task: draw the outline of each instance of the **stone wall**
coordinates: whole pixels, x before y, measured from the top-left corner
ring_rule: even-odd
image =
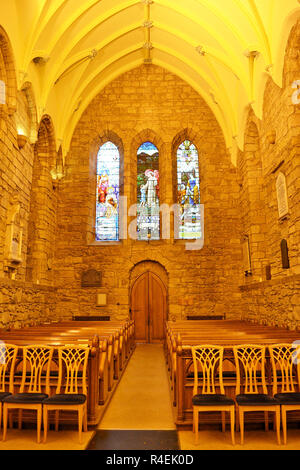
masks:
[[[245,149],[239,152],[237,167],[233,166],[219,125],[206,103],[189,85],[168,71],[154,65],[144,65],[124,74],[105,87],[83,113],[74,133],[70,151],[66,158],[66,177],[54,185],[50,172],[58,164],[54,131],[50,116],[43,116],[38,126],[30,83],[17,92],[13,55],[6,35],[0,29],[0,79],[6,83],[7,103],[0,106],[0,326],[23,325],[78,315],[110,314],[114,318],[122,319],[129,315],[131,277],[134,267],[145,261],[152,261],[162,266],[166,274],[168,293],[169,317],[181,318],[193,315],[217,315],[297,328],[300,320],[299,303],[300,247],[300,106],[292,102],[293,82],[300,79],[299,51],[300,25],[299,20],[292,30],[286,49],[282,88],[276,85],[270,76],[264,91],[263,119],[258,119],[250,107],[245,132]],[[174,239],[172,231],[170,239],[156,242],[137,242],[128,238],[120,242],[106,245],[94,243],[93,230],[95,215],[95,178],[96,158],[100,145],[110,139],[118,146],[122,161],[122,194],[128,197],[128,206],[136,202],[136,151],[144,141],[151,140],[159,149],[160,169],[161,203],[172,204],[176,201],[176,153],[178,146],[185,138],[193,141],[199,152],[201,202],[204,206],[204,248],[198,251],[186,250],[185,243]],[[7,257],[7,238],[10,221],[16,207],[22,228],[21,261],[13,271],[9,269]],[[279,220],[276,191],[276,179],[280,171],[286,176],[289,212],[285,220]],[[100,288],[81,288],[81,273],[91,268],[102,271],[102,284]],[[252,273],[245,278],[241,244],[245,235],[249,235]],[[280,244],[283,239],[288,242],[290,269],[282,268]],[[95,306],[97,292],[107,293],[108,303],[107,308]],[[23,132],[29,137],[24,147],[19,148],[18,133]],[[266,280],[266,266],[270,266],[271,280]],[[18,243],[21,231],[16,230],[15,237]],[[129,217],[128,224],[135,218]]]
[[[55,309],[56,301],[56,292],[54,288],[38,286],[25,282],[19,281],[15,281],[0,279],[0,328],[20,328],[57,320]]]
[[[9,219],[8,221],[10,211],[15,204],[19,204],[20,208],[20,214],[23,232],[22,237],[22,262],[18,268],[16,275],[16,279],[21,280],[25,280],[28,231],[28,223],[30,211],[32,172],[34,155],[32,147],[28,141],[22,149],[19,148],[17,139],[16,114],[22,122],[26,121],[26,109],[23,102],[20,97],[21,106],[19,107],[15,115],[10,115],[4,106],[0,112],[0,150],[1,154],[0,165],[0,189],[1,193],[0,204],[0,277],[9,277],[7,266],[7,250],[6,241]]]
[[[244,305],[242,319],[262,324],[300,330],[300,275],[292,275],[292,276],[270,280],[241,287],[242,296]]]
[[[299,301],[300,247],[300,105],[294,104],[292,100],[293,89],[291,84],[300,77],[299,49],[300,35],[300,20],[292,30],[286,49],[286,57],[283,73],[283,88],[278,87],[270,77],[265,88],[263,116],[261,121],[254,117],[253,113],[249,112],[244,153],[240,155],[238,166],[239,175],[245,189],[250,188],[250,193],[243,191],[241,199],[245,201],[241,211],[243,231],[250,235],[252,260],[254,269],[253,276],[244,279],[245,288],[241,288],[243,295],[243,317],[255,321],[288,326],[290,328],[297,328],[300,320]],[[281,171],[286,179],[289,213],[283,220],[279,219],[276,185],[276,179]],[[280,245],[282,240],[287,240],[290,268],[283,268]],[[267,282],[265,268],[270,264],[272,280]],[[256,200],[255,206],[250,198],[253,193]],[[261,285],[256,281],[263,281]]]
[[[74,133],[70,151],[66,159],[66,176],[59,186],[58,230],[54,271],[59,297],[57,308],[58,315],[68,316],[80,314],[84,315],[111,314],[113,318],[123,318],[129,315],[130,272],[137,263],[148,260],[160,263],[166,270],[168,277],[168,293],[169,315],[184,319],[188,315],[214,315],[225,314],[227,318],[239,318],[240,312],[241,255],[239,210],[238,205],[239,191],[236,170],[231,163],[219,125],[206,103],[190,86],[171,73],[157,66],[145,65],[126,73],[112,82],[96,97],[83,114]],[[136,151],[144,141],[151,140],[159,150],[160,160],[160,203],[174,204],[176,153],[178,146],[185,138],[191,139],[199,151],[201,200],[205,213],[205,234],[204,249],[197,251],[186,250],[185,243],[174,239],[148,242],[136,241],[129,239],[108,245],[94,244],[91,236],[94,219],[95,195],[95,161],[100,145],[110,139],[118,146],[123,157],[123,193],[128,199],[128,206],[136,202]],[[97,308],[95,303],[97,289],[81,289],[81,273],[91,268],[102,271],[102,286],[100,291],[108,294],[108,308]]]

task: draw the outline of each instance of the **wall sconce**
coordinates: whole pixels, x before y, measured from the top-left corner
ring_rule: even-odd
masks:
[[[276,132],[275,130],[267,134],[267,140],[270,145],[274,145],[276,142]]]
[[[61,166],[63,165],[58,165],[57,167],[52,169],[50,172],[51,176],[54,181],[59,182],[64,176],[65,178],[65,169]]]
[[[20,150],[26,145],[27,141],[28,141],[27,136],[26,136],[22,134],[18,134],[17,136],[17,140],[18,146]]]

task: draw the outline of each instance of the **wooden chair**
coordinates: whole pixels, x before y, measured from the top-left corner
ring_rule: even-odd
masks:
[[[46,443],[48,426],[48,412],[52,410],[56,410],[55,419],[55,429],[58,430],[59,410],[74,410],[78,412],[78,423],[79,441],[81,444],[82,432],[82,426],[84,426],[84,431],[87,431],[87,367],[90,348],[86,347],[70,346],[68,347],[59,347],[58,350],[59,363],[58,382],[56,393],[43,401],[44,412],[44,443]],[[78,393],[81,388],[82,393]]]
[[[0,428],[1,430],[2,418],[2,403],[5,398],[13,394],[13,387],[14,371],[15,363],[18,351],[18,346],[9,344],[5,344],[4,342],[0,342]]]
[[[53,353],[53,348],[43,345],[30,345],[22,348],[23,352],[22,362],[23,362],[21,383],[19,393],[9,395],[3,399],[3,440],[6,440],[8,414],[8,410],[19,409],[19,430],[22,426],[22,409],[37,410],[37,442],[40,443],[40,435],[42,419],[42,403],[44,399],[48,397],[50,388],[49,385],[50,370]],[[43,394],[43,387],[46,389]]]
[[[265,372],[265,358],[266,346],[248,344],[248,345],[233,346],[237,374],[236,385],[237,421],[237,427],[240,426],[241,444],[244,444],[244,412],[264,411],[265,419],[265,429],[268,430],[268,412],[275,412],[275,425],[277,433],[277,441],[280,446],[280,405],[276,398],[269,396],[266,383]]]
[[[198,443],[199,412],[221,411],[222,415],[222,430],[225,431],[225,412],[230,412],[232,445],[235,445],[234,425],[235,417],[235,405],[234,400],[226,396],[224,390],[222,368],[223,356],[224,348],[219,346],[208,345],[192,346],[192,352],[194,372],[194,382],[192,403],[193,405],[193,430],[195,433],[195,443]],[[202,386],[201,394],[198,393],[199,389],[199,378],[201,378]],[[218,374],[218,386],[221,392],[217,393],[217,372]]]
[[[279,401],[281,408],[281,417],[283,433],[283,442],[285,446],[287,442],[287,411],[293,411],[300,410],[300,399],[299,386],[300,372],[299,368],[300,354],[300,345],[292,346],[294,345],[290,344],[275,344],[269,346],[270,356],[272,368],[273,395]]]

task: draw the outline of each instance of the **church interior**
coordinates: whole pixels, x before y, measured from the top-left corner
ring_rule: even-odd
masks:
[[[0,450],[100,450],[111,449],[224,450],[300,449],[300,274],[300,0],[218,0],[0,0]]]

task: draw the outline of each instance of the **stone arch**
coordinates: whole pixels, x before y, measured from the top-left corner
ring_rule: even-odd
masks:
[[[300,18],[291,29],[287,42],[284,58],[283,73],[282,80],[283,88],[290,87],[295,80],[299,80],[300,60]]]
[[[52,262],[54,258],[55,246],[56,220],[57,197],[55,192],[51,172],[56,167],[57,159],[54,128],[50,116],[44,115],[39,126],[37,137],[37,141],[34,147],[34,159],[32,183],[31,196],[31,204],[28,235],[27,268],[27,280],[43,284],[51,285],[53,281],[52,276]]]
[[[38,120],[37,113],[36,102],[32,85],[30,82],[26,82],[22,85],[21,90],[21,94],[22,92],[25,96],[25,100],[26,99],[29,117],[30,125],[29,133],[28,138],[29,136],[29,141],[31,144],[35,144],[37,140],[38,136]]]
[[[4,80],[6,87],[6,105],[8,113],[11,115],[16,111],[17,101],[17,84],[15,62],[12,47],[8,36],[4,29],[0,25],[0,80]]]
[[[40,162],[48,166],[49,170],[56,167],[56,156],[57,158],[56,145],[55,132],[52,120],[49,115],[44,115],[41,120],[39,126],[37,136],[37,140],[35,146],[35,153],[38,157]]]
[[[262,167],[260,132],[260,124],[253,111],[250,109],[245,132],[244,142],[244,152],[240,153],[238,162],[240,175],[241,189],[242,227],[243,227],[242,242],[246,241],[248,236],[249,240],[252,279],[259,280],[263,277],[263,268],[266,263],[266,249],[265,245],[266,225],[265,197],[264,190],[264,181]],[[249,271],[247,266],[244,263],[244,271]]]
[[[294,106],[293,112],[288,117],[288,123],[289,131],[292,142],[292,147],[297,146],[297,153],[299,152],[300,140],[300,127],[299,123],[300,105],[300,18],[298,20],[291,30],[285,53],[283,72],[283,90],[287,93],[290,98],[291,102]],[[294,147],[292,151],[294,155]]]
[[[153,268],[155,273],[160,274],[164,273],[162,274],[163,278],[162,280],[166,283],[166,287],[167,285],[169,277],[169,273],[167,269],[164,264],[163,265],[160,261],[153,259],[143,259],[133,264],[129,270],[129,275],[130,283],[132,283],[143,271],[148,266]]]

